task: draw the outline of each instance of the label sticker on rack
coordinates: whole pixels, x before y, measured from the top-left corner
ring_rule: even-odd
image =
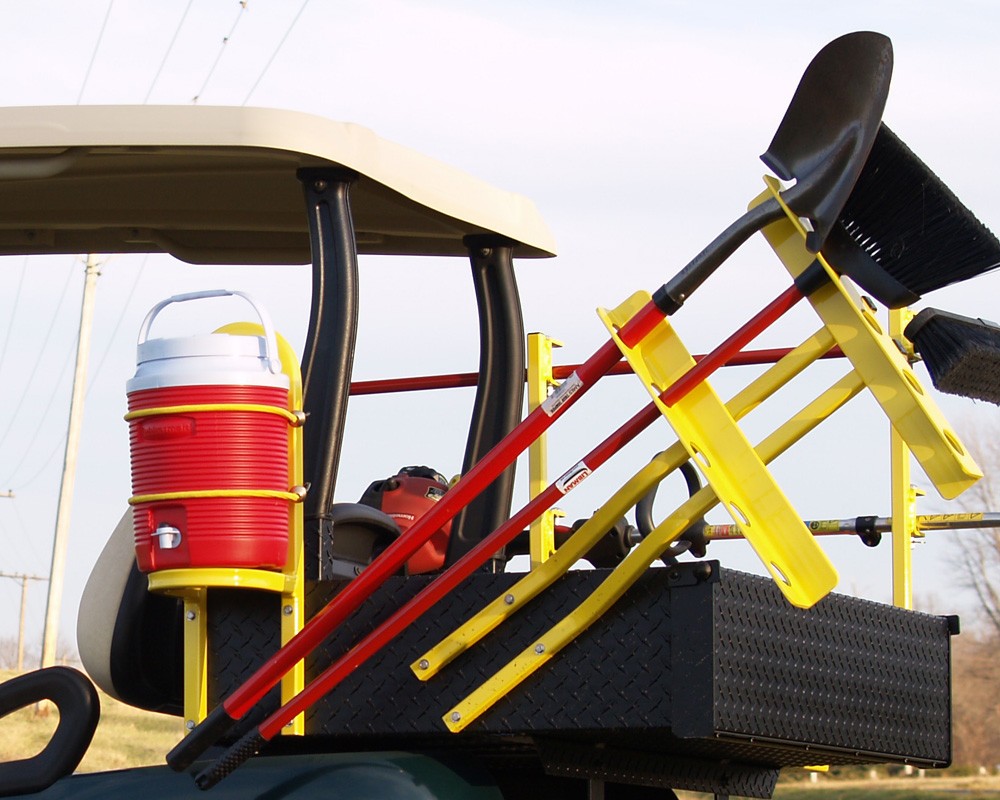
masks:
[[[540,406],[547,416],[554,416],[579,390],[583,388],[583,383],[575,371],[559,385],[558,385],[554,391]]]
[[[564,495],[575,488],[587,478],[592,472],[590,468],[581,460],[556,481],[555,485],[559,492]]]

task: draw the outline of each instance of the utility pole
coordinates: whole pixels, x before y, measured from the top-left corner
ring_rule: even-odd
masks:
[[[21,593],[19,627],[17,650],[17,664],[16,668],[18,673],[23,672],[24,654],[25,626],[27,599],[27,588],[29,580],[44,581],[48,578],[20,573],[10,573],[0,572],[0,578],[10,578],[19,581],[21,585]]]
[[[95,255],[91,254],[87,256],[69,420],[53,546],[42,646],[41,666],[45,668],[55,664],[70,520],[80,435],[82,426],[83,408],[97,280],[100,266]]]

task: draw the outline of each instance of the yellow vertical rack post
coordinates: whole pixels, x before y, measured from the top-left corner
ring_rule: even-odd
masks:
[[[916,520],[915,507],[916,491],[911,484],[911,452],[905,441],[892,426],[890,431],[892,550],[892,599],[895,606],[908,609],[913,609],[912,541],[914,536],[919,535]],[[902,342],[903,331],[913,315],[908,309],[889,310],[889,335],[894,341]]]
[[[547,399],[550,389],[557,384],[553,376],[552,350],[561,347],[562,343],[542,333],[535,332],[527,335],[527,388],[529,413],[539,406]],[[563,515],[557,508],[547,510],[531,524],[529,529],[530,565],[532,570],[546,561],[555,552],[554,533],[555,519]],[[533,499],[548,487],[547,465],[548,459],[546,434],[542,433],[528,448],[529,474],[529,497]]]

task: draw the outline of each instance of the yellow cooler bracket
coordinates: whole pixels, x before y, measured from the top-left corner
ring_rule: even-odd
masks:
[[[786,218],[765,227],[763,234],[792,277],[796,278],[814,262],[819,262],[830,280],[808,295],[808,300],[877,401],[930,480],[945,499],[953,499],[983,476],[980,470],[914,373],[906,357],[879,322],[870,303],[849,289],[822,255],[809,253],[805,246],[806,231],[802,223],[786,206]],[[783,204],[779,191],[780,185],[774,178],[764,177],[768,188],[750,205],[755,205],[773,196]]]
[[[633,369],[675,431],[690,457],[700,469],[789,602],[798,607],[808,608],[828,594],[837,583],[837,573],[828,559],[711,386],[704,380],[671,406],[664,404],[658,397],[696,363],[665,318],[635,347],[628,347],[616,333],[636,313],[652,300],[648,292],[637,292],[614,310],[599,310],[599,314]]]
[[[208,588],[244,588],[279,593],[281,598],[280,638],[283,646],[303,627],[305,591],[303,553],[304,524],[302,502],[291,502],[289,541],[285,568],[281,571],[240,568],[198,568],[161,570],[148,574],[148,590],[178,596],[184,600],[184,722],[189,731],[207,715],[208,646],[207,593]],[[300,369],[296,355],[288,342],[278,334],[277,344],[283,372],[290,378],[289,419],[300,420],[302,404],[302,386]],[[290,424],[288,442],[289,473],[291,486],[287,496],[299,500],[303,498],[302,433],[301,424]],[[299,662],[281,682],[281,700],[283,704],[302,691],[305,685],[304,662]],[[238,335],[261,335],[264,328],[254,323],[234,323],[220,328],[214,332]],[[300,714],[282,733],[300,735],[305,733],[304,716]]]

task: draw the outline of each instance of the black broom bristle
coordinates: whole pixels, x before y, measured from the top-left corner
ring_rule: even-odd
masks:
[[[883,270],[912,292],[918,295],[979,275],[1000,266],[1000,241],[883,122],[864,168],[841,214],[840,224],[849,237]]]
[[[1000,405],[1000,326],[992,322],[970,318],[932,308],[926,308],[916,315],[906,328],[904,334],[913,344],[916,351],[921,355],[934,384],[939,391],[989,402]]]

